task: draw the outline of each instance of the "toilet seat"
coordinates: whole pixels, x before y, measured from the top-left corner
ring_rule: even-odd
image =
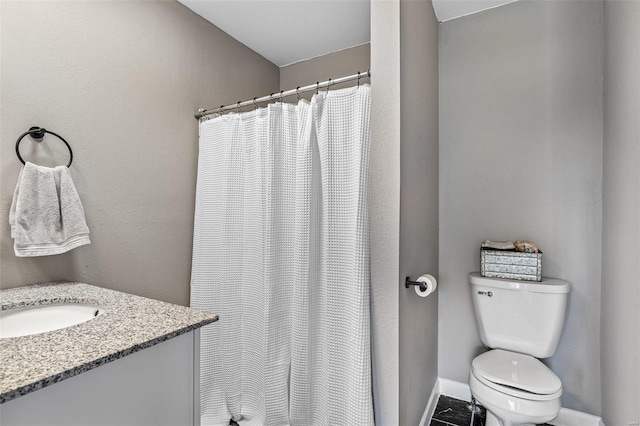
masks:
[[[472,363],[471,372],[481,383],[501,393],[524,399],[538,401],[545,401],[557,398],[562,395],[562,387],[560,379],[547,367],[537,359],[530,356],[498,349],[494,349],[475,358]]]

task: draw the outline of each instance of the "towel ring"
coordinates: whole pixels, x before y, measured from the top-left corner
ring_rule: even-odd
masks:
[[[67,168],[72,164],[73,158],[73,152],[68,142],[63,138],[59,135],[53,132],[37,126],[34,126],[24,133],[17,139],[15,147],[16,153],[18,158],[24,166],[25,162],[21,156],[19,150],[19,145],[21,141],[25,136],[29,135],[36,139],[42,139],[45,135],[47,133],[57,137],[59,139],[65,144],[69,151],[70,156]]]

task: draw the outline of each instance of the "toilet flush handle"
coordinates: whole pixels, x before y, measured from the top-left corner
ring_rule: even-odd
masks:
[[[481,295],[485,295],[489,297],[492,297],[493,296],[493,292],[491,291],[478,291],[478,294]]]

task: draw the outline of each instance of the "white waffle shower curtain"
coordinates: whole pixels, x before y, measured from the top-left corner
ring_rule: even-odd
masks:
[[[369,298],[370,290],[369,207],[369,85],[315,94],[311,102],[301,101],[296,105],[277,103],[254,111],[218,117],[201,124],[191,291],[191,306],[220,314],[220,321],[201,330],[201,425],[227,425],[232,417],[241,425],[374,425],[371,391]]]

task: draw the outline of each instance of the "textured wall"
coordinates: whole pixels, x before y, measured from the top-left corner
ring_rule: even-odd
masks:
[[[289,65],[280,68],[280,90],[287,90],[306,85],[313,84],[318,81],[326,81],[330,78],[334,79],[345,76],[355,74],[359,71],[364,74],[370,67],[370,44],[368,43]],[[358,84],[354,81],[331,86],[331,90],[354,86]],[[308,92],[300,96],[307,99],[311,98],[315,92]],[[362,78],[360,83],[367,83],[371,80],[367,78]],[[293,96],[286,100],[290,102],[295,102],[296,98]]]
[[[466,383],[471,360],[483,350],[476,328],[467,273],[479,270],[479,245],[485,239],[503,240],[514,239],[534,240],[544,251],[543,275],[568,280],[572,286],[565,325],[557,352],[548,362],[563,382],[563,406],[598,415],[600,411],[600,294],[602,222],[602,104],[603,9],[600,1],[569,1],[555,2],[519,1],[493,10],[440,24],[440,217],[439,376]]]
[[[401,135],[400,106],[400,0],[371,2],[371,59],[372,81],[371,120],[371,191],[372,199],[371,222],[371,234],[372,292],[371,296],[372,322],[372,346],[373,378],[376,424],[384,426],[399,425],[399,236],[400,214],[400,139]]]
[[[604,149],[603,214],[602,318],[601,356],[602,360],[602,413],[605,424],[613,426],[640,424],[640,285],[640,187],[640,3],[636,1],[617,1],[606,0],[604,4],[605,30]]]
[[[76,280],[181,304],[188,304],[198,139],[196,122],[192,115],[198,107],[225,104],[278,90],[279,75],[277,67],[174,1],[0,2],[1,22],[1,117],[0,254],[0,287],[5,288],[58,279]],[[33,125],[41,125],[65,136],[74,149],[75,160],[70,170],[83,201],[93,243],[59,256],[19,259],[14,256],[6,217],[21,164],[12,151],[17,136]],[[44,165],[66,163],[65,152],[55,140],[47,138],[41,147],[26,139],[21,144],[24,156]]]
[[[438,26],[430,0],[409,0],[400,2],[401,90],[401,182],[400,207],[400,283],[406,275],[415,278],[426,272],[438,277]],[[401,284],[399,292],[400,338],[399,364],[400,368],[400,425],[418,425],[437,377],[438,291],[427,298],[419,298],[412,289],[406,289]]]

